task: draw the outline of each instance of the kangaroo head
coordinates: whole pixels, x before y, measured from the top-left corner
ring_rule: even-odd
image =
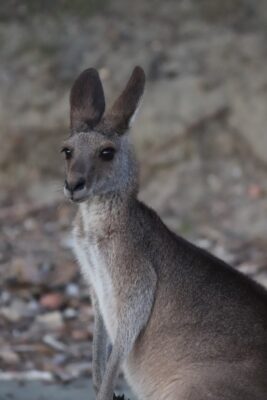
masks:
[[[66,176],[64,190],[66,197],[77,202],[86,201],[90,196],[118,193],[133,193],[137,191],[137,169],[132,147],[128,139],[128,130],[144,90],[145,78],[143,70],[136,66],[124,90],[109,110],[105,114],[105,100],[102,85],[97,71],[91,68],[82,72],[73,84],[70,95],[70,123],[71,133],[69,138],[64,143],[62,149],[66,159]]]

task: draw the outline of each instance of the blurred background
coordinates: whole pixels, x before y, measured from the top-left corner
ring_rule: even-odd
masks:
[[[61,142],[68,134],[69,115],[68,102],[69,91],[73,81],[82,70],[90,66],[99,70],[109,104],[122,90],[134,66],[140,64],[147,73],[147,85],[142,107],[132,133],[141,167],[141,186],[140,197],[156,210],[172,229],[227,261],[267,286],[267,202],[267,5],[265,0],[134,0],[60,0],[56,2],[37,0],[5,0],[0,2],[0,227],[0,379],[36,379],[67,382],[91,374],[91,347],[93,316],[90,300],[71,251],[71,226],[76,207],[66,202],[62,194],[63,160],[59,152]]]

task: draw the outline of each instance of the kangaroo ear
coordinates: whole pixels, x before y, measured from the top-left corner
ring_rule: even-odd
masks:
[[[77,78],[72,87],[70,95],[70,123],[72,132],[82,131],[87,129],[91,129],[100,121],[105,109],[105,101],[103,89],[98,73],[94,68],[90,68],[83,71]]]
[[[111,108],[107,113],[104,118],[104,119],[112,129],[116,131],[117,133],[122,134],[129,128],[132,120],[138,107],[140,101],[144,91],[145,83],[145,74],[142,68],[138,66],[136,66],[133,71],[131,76],[125,88],[122,93],[115,102]]]

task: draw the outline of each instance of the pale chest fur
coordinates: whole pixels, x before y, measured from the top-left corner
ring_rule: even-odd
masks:
[[[82,212],[83,226],[83,233],[80,226],[76,224],[74,228],[74,251],[79,262],[83,274],[86,280],[93,289],[97,298],[100,310],[102,316],[107,330],[111,340],[114,340],[116,333],[116,315],[117,311],[116,302],[115,291],[111,276],[110,266],[113,257],[112,242],[108,243],[99,242],[97,239],[101,232],[101,218],[102,217],[92,211],[89,213]]]

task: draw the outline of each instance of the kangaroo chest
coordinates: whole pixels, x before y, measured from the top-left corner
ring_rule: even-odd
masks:
[[[74,229],[74,250],[79,262],[83,274],[86,280],[93,289],[97,299],[101,314],[111,341],[115,340],[117,317],[116,319],[117,309],[115,291],[112,279],[111,278],[110,266],[112,254],[111,244],[107,244],[103,249],[103,243],[99,244],[95,241],[90,242],[90,238],[78,236]]]

